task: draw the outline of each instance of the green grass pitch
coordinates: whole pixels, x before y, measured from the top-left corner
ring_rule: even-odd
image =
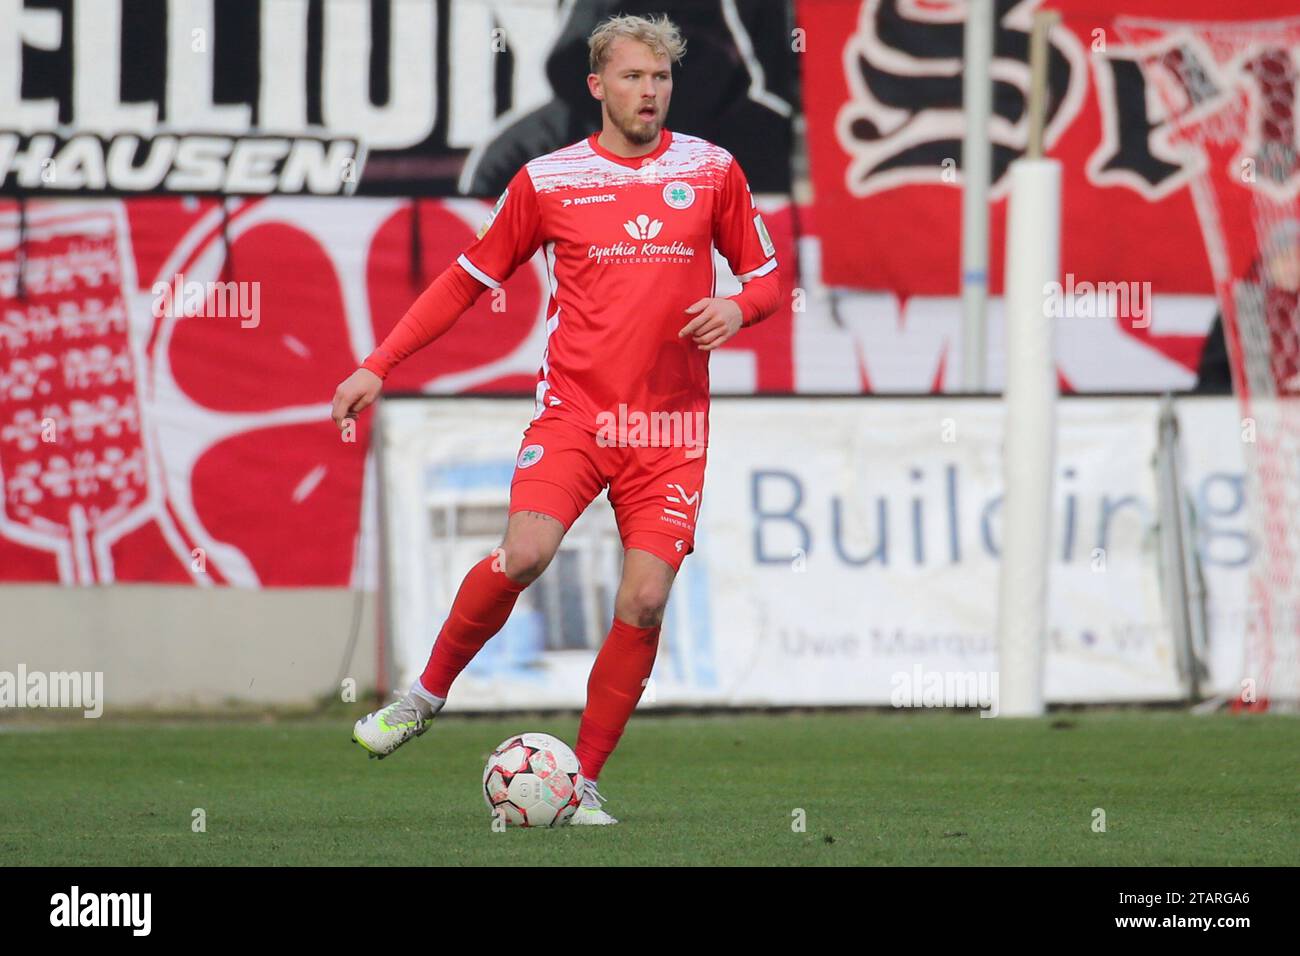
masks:
[[[385,761],[371,761],[350,739],[351,717],[277,721],[8,720],[0,726],[0,865],[187,865],[576,864],[1294,865],[1300,857],[1300,720],[1280,715],[1196,716],[1167,711],[1068,712],[1033,721],[991,720],[957,712],[851,712],[721,716],[636,715],[600,781],[619,827],[493,831],[478,785],[490,749],[511,733],[539,729],[575,741],[576,717],[445,718]],[[192,832],[194,809],[205,811],[207,832]],[[1105,832],[1093,831],[1097,808],[1105,812]]]

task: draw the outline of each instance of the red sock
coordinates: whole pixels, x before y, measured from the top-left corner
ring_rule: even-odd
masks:
[[[581,720],[576,751],[585,778],[597,779],[606,761],[615,748],[651,674],[657,651],[660,627],[638,628],[615,618],[611,630],[599,652],[589,677],[586,706]]]
[[[495,552],[472,567],[461,584],[451,609],[435,643],[426,667],[420,678],[423,687],[437,697],[446,698],[451,684],[488,640],[499,631],[506,621],[519,595],[528,586],[508,578],[502,570],[494,570]]]

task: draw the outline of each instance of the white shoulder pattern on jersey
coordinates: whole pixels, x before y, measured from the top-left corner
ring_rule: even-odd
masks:
[[[733,157],[727,150],[699,137],[675,132],[670,146],[655,162],[648,172],[642,172],[610,161],[593,150],[586,139],[531,160],[526,165],[535,190],[538,195],[560,189],[597,189],[632,183],[645,184],[660,184],[689,177],[699,184],[700,179],[720,181]]]

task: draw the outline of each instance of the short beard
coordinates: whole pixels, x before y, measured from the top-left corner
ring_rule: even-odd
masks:
[[[646,145],[656,140],[660,134],[660,126],[657,122],[647,127],[634,126],[638,119],[635,113],[627,123],[610,114],[614,124],[629,142],[639,145]]]

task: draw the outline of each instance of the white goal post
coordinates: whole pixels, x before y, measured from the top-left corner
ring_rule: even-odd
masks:
[[[1042,134],[1047,102],[1047,32],[1060,16],[1042,11],[1035,15],[1030,51],[1029,145],[1026,156],[1011,163],[1005,262],[1006,370],[1003,464],[1004,479],[1003,542],[998,597],[999,713],[1004,716],[1038,716],[1044,713],[1043,662],[1047,625],[1053,473],[1055,466],[1057,382],[1052,319],[1045,313],[1044,304],[1048,284],[1059,281],[1060,202],[1061,174],[1060,162],[1042,157]]]

